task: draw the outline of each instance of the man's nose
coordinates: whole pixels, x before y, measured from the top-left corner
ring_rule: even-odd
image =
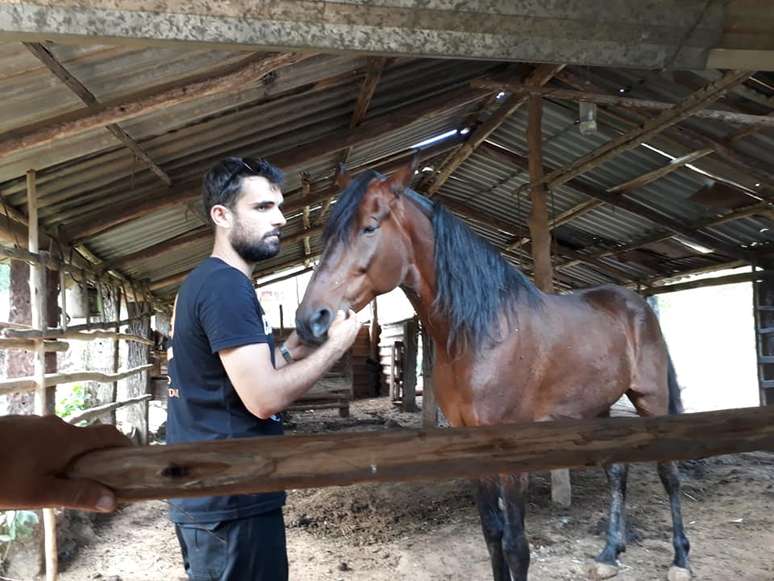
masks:
[[[274,223],[275,227],[280,227],[284,226],[287,222],[287,221],[284,215],[281,211],[277,211],[277,216]]]

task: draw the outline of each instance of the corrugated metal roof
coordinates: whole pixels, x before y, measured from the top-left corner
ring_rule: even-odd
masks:
[[[6,201],[24,213],[26,200],[24,172],[31,168],[38,170],[39,213],[47,229],[65,228],[99,211],[107,216],[121,202],[141,203],[168,195],[179,184],[190,184],[194,196],[202,175],[211,164],[227,155],[272,156],[349,130],[368,62],[366,56],[342,54],[318,56],[278,71],[268,82],[251,83],[236,91],[217,94],[128,120],[121,125],[172,179],[171,190],[104,128],[8,156],[0,161],[0,189]],[[160,88],[195,75],[211,75],[255,56],[245,52],[164,47],[85,46],[46,44],[49,51],[100,100],[109,101]],[[480,217],[470,226],[494,245],[504,250],[527,232],[530,207],[527,172],[482,147],[465,160],[443,185],[436,199],[458,203]],[[0,43],[0,135],[83,108],[83,104],[20,43]],[[505,63],[474,61],[400,58],[388,59],[365,117],[366,121],[400,115],[402,108],[467,85],[471,79],[517,69]],[[620,256],[615,255],[558,269],[560,283],[571,287],[612,282],[617,271],[622,279],[643,281],[658,275],[704,267],[720,260],[675,242],[671,245],[656,245]],[[640,145],[576,178],[585,187],[604,191],[660,167],[688,151],[697,138],[727,140],[740,128],[691,118],[680,125],[694,131],[685,137],[673,128],[648,143],[668,155]],[[581,135],[577,125],[577,104],[546,98],[543,110],[543,159],[547,168],[564,168],[634,126],[638,113],[600,108],[597,134]],[[84,244],[106,264],[200,227],[205,221],[195,201],[150,213],[85,239]],[[556,228],[557,264],[566,262],[560,249],[586,253],[623,244],[665,231],[664,226],[626,210],[604,204]],[[428,119],[420,119],[351,147],[347,157],[348,167],[361,167],[391,159],[422,140],[481,122],[498,107],[498,102],[484,100],[451,108]],[[677,102],[716,75],[703,73],[571,68],[566,71],[596,90],[614,94],[622,87],[628,96]],[[701,204],[693,197],[714,179],[688,166],[623,195],[685,225],[717,215],[718,209]],[[187,271],[211,251],[208,237],[125,266],[123,273],[153,282]],[[754,249],[774,244],[771,215],[761,214],[702,229],[705,234],[729,245]],[[288,170],[284,189],[289,200],[300,192],[302,172],[312,181],[312,193],[329,187],[342,152],[331,150]],[[729,144],[743,160],[764,172],[774,163],[774,131],[764,130]],[[523,106],[487,137],[486,141],[526,157],[527,111]],[[729,92],[728,100],[717,108],[740,107],[749,113],[772,113],[766,84],[751,83]],[[757,191],[754,178],[722,156],[712,155],[694,164],[706,172]],[[550,190],[549,213],[553,218],[586,202],[590,198],[571,183]],[[260,266],[268,271],[306,258],[301,240],[283,245],[280,255]],[[289,217],[285,237],[303,231],[300,210]],[[531,261],[525,249],[509,252],[508,259],[530,270]],[[423,163],[438,171],[446,153]],[[320,252],[319,235],[311,238],[311,255]],[[316,222],[322,203],[312,206],[311,219]],[[416,182],[428,183],[429,174],[423,172]],[[173,291],[177,282],[158,292]],[[771,182],[759,186],[763,194]]]

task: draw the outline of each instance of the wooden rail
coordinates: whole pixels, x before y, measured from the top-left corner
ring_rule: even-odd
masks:
[[[68,476],[97,480],[114,489],[121,500],[130,501],[176,497],[190,497],[344,485],[366,482],[479,477],[484,474],[595,466],[616,462],[645,462],[697,458],[722,454],[774,449],[774,406],[653,418],[619,418],[518,424],[473,428],[270,437],[193,443],[180,445],[125,448],[97,451],[82,456],[69,470]]]
[[[66,383],[81,381],[113,382],[122,379],[151,368],[152,364],[147,364],[130,369],[117,373],[106,373],[94,371],[83,371],[49,374],[45,374],[45,387]],[[10,393],[16,393],[35,390],[37,384],[35,378],[31,377],[20,377],[0,380],[0,395],[4,395]]]

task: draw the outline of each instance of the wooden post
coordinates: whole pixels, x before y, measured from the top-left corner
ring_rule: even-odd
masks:
[[[14,260],[10,263],[11,277],[9,323],[22,325],[27,329],[31,323],[30,290],[30,268],[28,263]],[[24,377],[32,375],[32,352],[27,350],[12,350],[7,353],[7,374],[8,378]],[[13,414],[29,414],[34,413],[34,398],[32,393],[15,393],[7,395],[8,400],[8,413]]]
[[[422,367],[423,389],[422,401],[423,423],[423,428],[433,428],[437,426],[438,422],[438,412],[432,380],[433,354],[434,346],[431,338],[424,325],[421,330],[422,336]]]
[[[403,387],[402,407],[403,411],[412,412],[417,411],[416,400],[416,376],[418,344],[418,320],[415,318],[406,322],[404,328],[404,350]]]
[[[67,301],[66,280],[66,273],[63,267],[59,272],[60,282],[61,301],[60,322],[60,329],[66,330],[68,326],[68,319],[66,301]]]
[[[753,300],[755,331],[758,363],[759,399],[761,406],[774,405],[774,279],[764,278],[758,281],[753,280]],[[759,272],[753,267],[754,272]]]
[[[378,319],[378,305],[377,300],[375,297],[371,303],[372,315],[370,327],[370,346],[371,348],[370,357],[379,363],[380,360],[380,352],[379,348],[380,334],[380,329]]]
[[[32,264],[30,268],[30,292],[32,323],[32,328],[44,332],[47,326],[46,289],[46,268],[39,264]],[[55,401],[53,389],[47,389],[45,385],[45,350],[42,338],[36,341],[33,357],[33,376],[37,385],[35,392],[34,407],[35,413],[39,415],[50,415]],[[43,509],[43,531],[46,580],[52,581],[58,578],[58,563],[55,514],[53,508]],[[38,212],[35,171],[30,169],[27,173],[28,215],[28,250],[32,253],[39,253],[38,222]]]
[[[542,292],[553,292],[553,273],[551,261],[551,237],[545,188],[543,184],[542,143],[542,97],[533,95],[529,97],[527,138],[529,151],[528,166],[532,187],[530,191],[531,207],[529,226],[532,242],[532,251],[535,283]],[[561,506],[568,507],[571,503],[571,486],[569,470],[564,469],[551,471],[551,491],[552,501]]]
[[[116,333],[120,333],[121,307],[122,296],[120,287],[116,287],[114,291],[115,300],[114,301],[114,307],[115,311],[114,316]],[[113,373],[117,372],[120,366],[120,339],[116,337],[113,341]],[[111,403],[118,401],[118,380],[112,383]],[[116,410],[112,409],[110,416],[112,425],[116,425],[117,419]]]

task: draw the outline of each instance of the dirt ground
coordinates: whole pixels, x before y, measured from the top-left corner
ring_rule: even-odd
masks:
[[[292,581],[332,581],[352,579],[386,580],[491,580],[490,566],[469,481],[460,480],[404,484],[364,485],[290,492],[285,510]],[[692,546],[692,565],[697,579],[720,581],[737,580],[774,581],[774,454],[756,453],[721,457],[683,464],[683,507],[687,532]],[[62,559],[62,581],[100,579],[106,581],[172,580],[184,578],[177,542],[163,502],[149,502],[123,507],[117,514],[90,521],[80,518],[70,528],[75,535]],[[585,579],[585,565],[604,545],[607,496],[606,480],[601,470],[573,471],[573,506],[565,511],[550,505],[549,474],[531,474],[527,526],[532,555],[531,579],[536,581]],[[664,580],[672,558],[669,508],[653,465],[634,465],[630,472],[628,501],[629,545],[621,560],[620,581]],[[289,432],[308,433],[335,430],[390,430],[419,427],[420,414],[401,414],[385,398],[354,403],[351,418],[339,419],[336,410],[293,414]]]

